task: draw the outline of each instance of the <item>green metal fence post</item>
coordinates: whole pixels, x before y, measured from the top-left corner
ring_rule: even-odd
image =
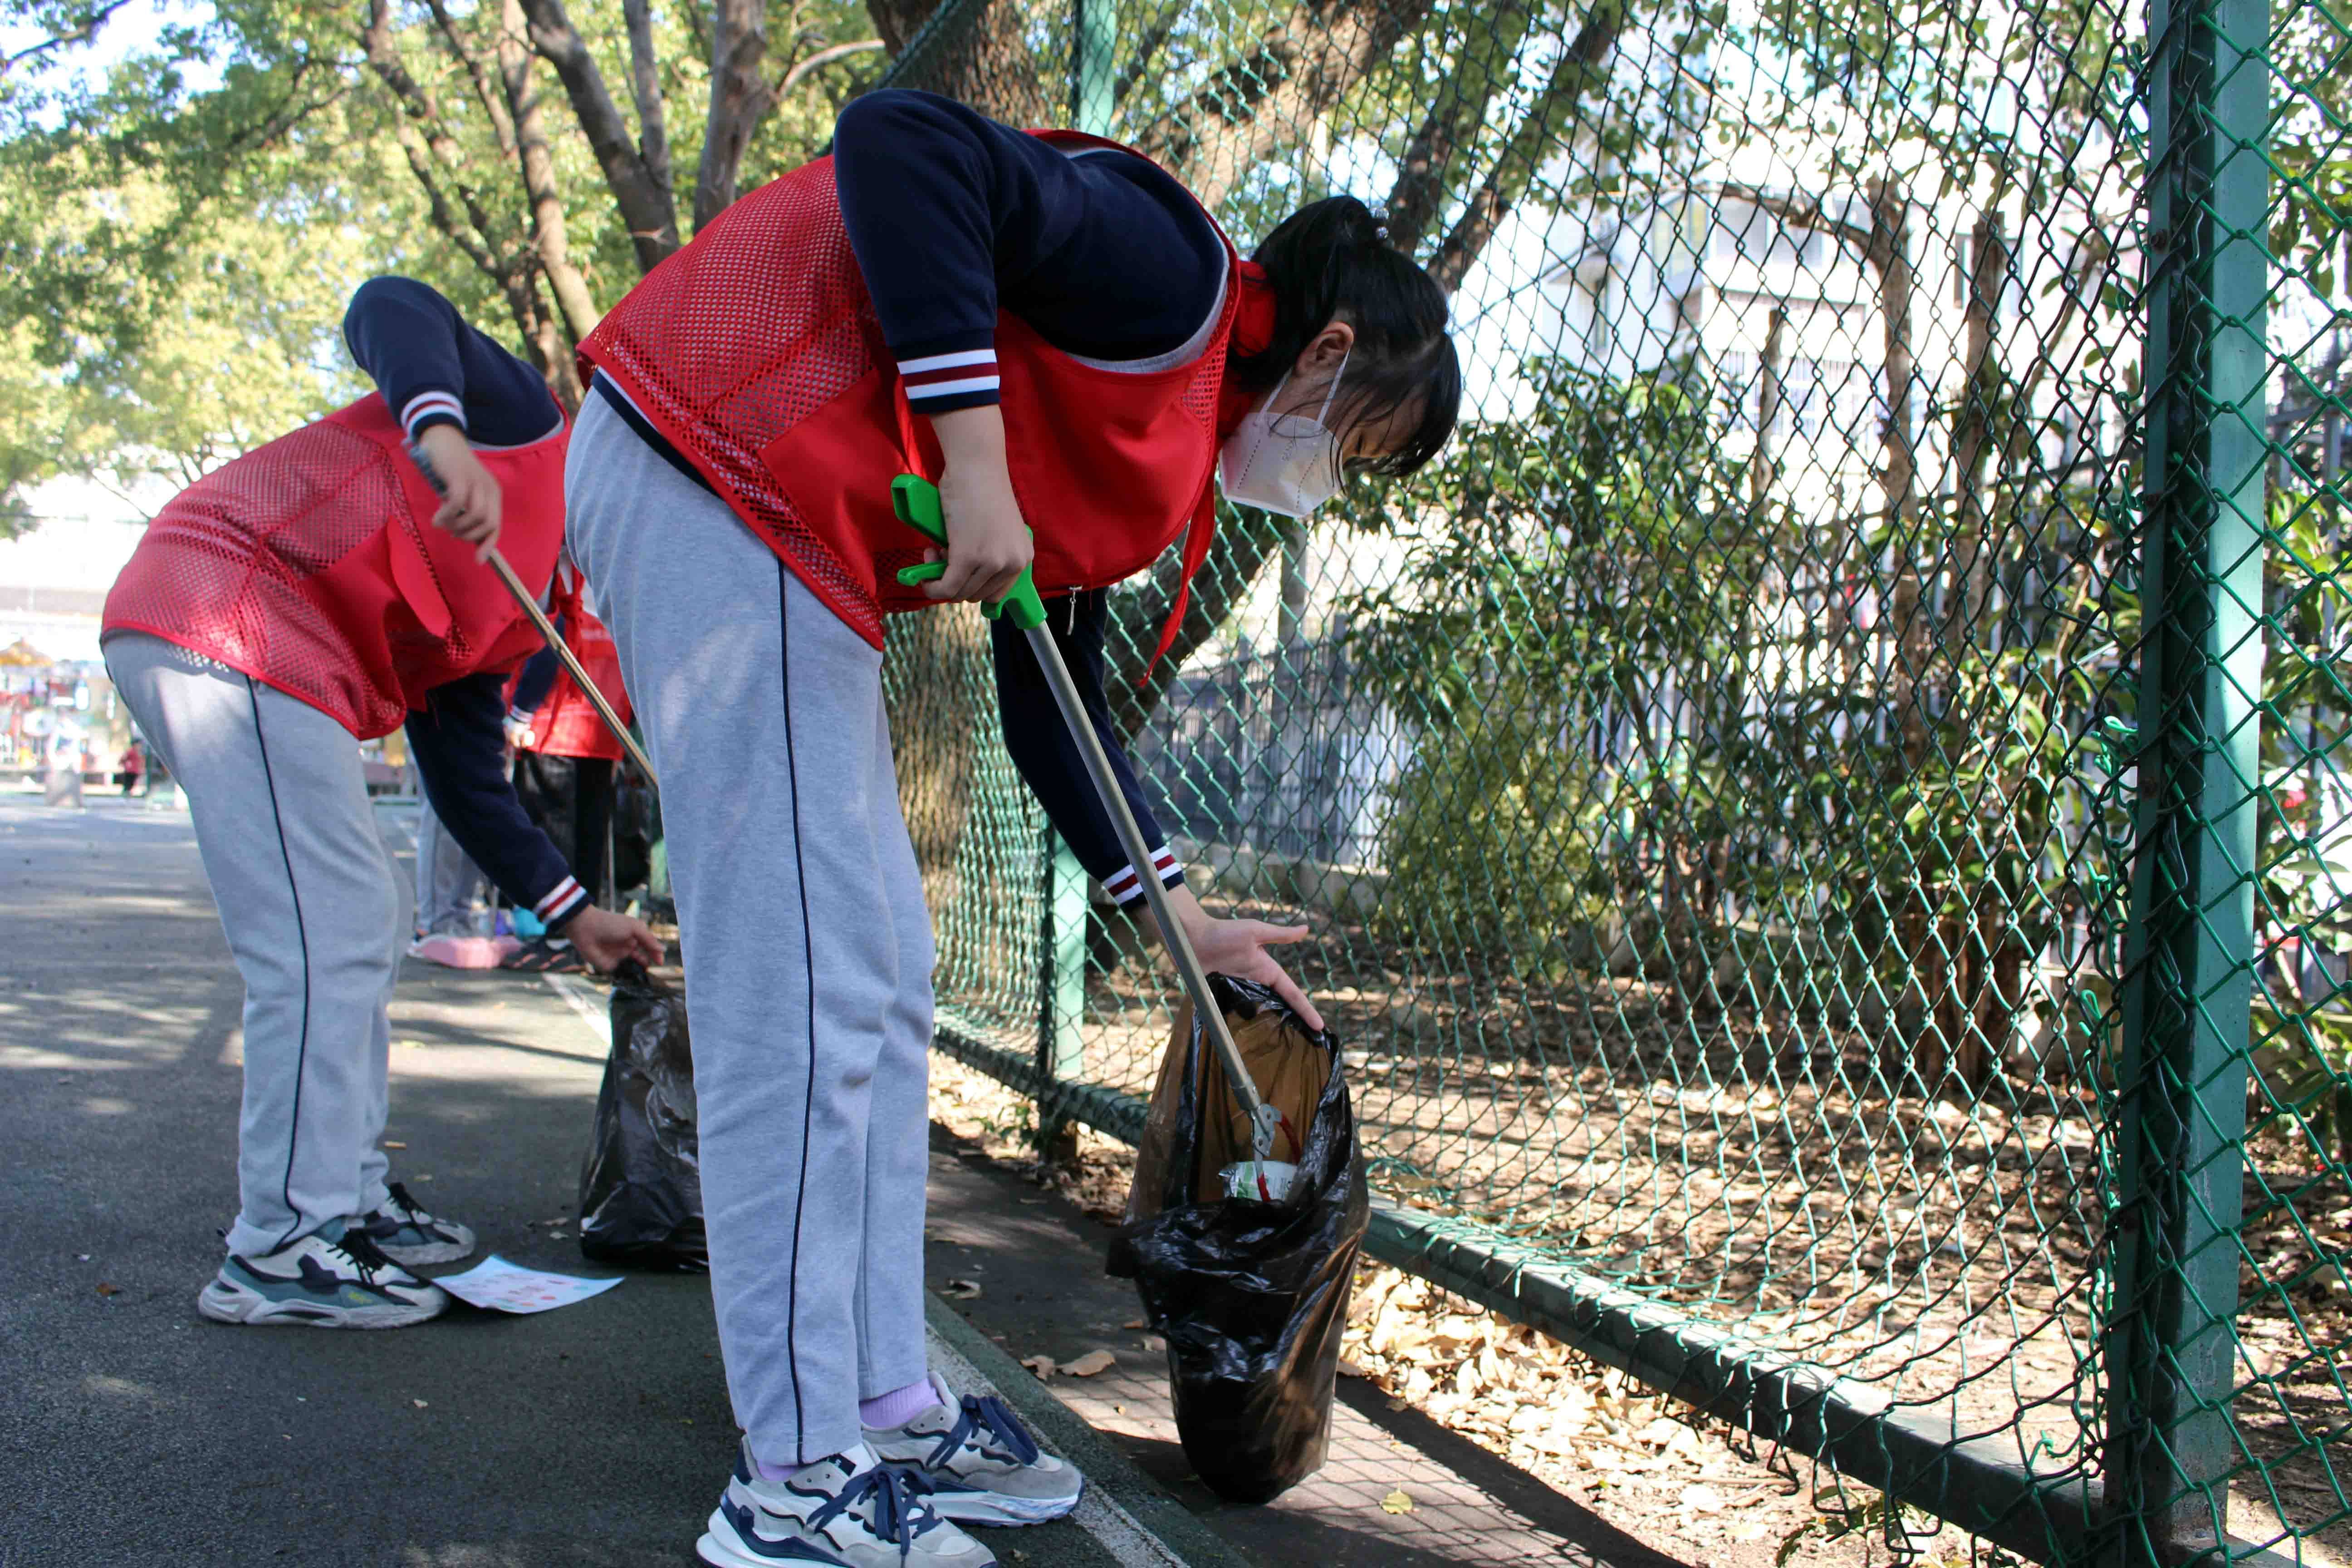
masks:
[[[1050,827],[1045,831],[1045,876],[1038,1027],[1038,1068],[1041,1084],[1038,1137],[1041,1154],[1049,1160],[1066,1160],[1075,1154],[1076,1124],[1061,1114],[1059,1100],[1050,1094],[1050,1086],[1081,1079],[1084,1070],[1083,1037],[1089,881],[1072,850]]]
[[[2266,0],[2155,0],[2150,11],[2149,300],[2140,668],[2137,827],[2124,1000],[2114,1287],[2107,1333],[2106,1518],[2115,1561],[2174,1563],[2215,1552],[2226,1537],[2228,1478],[2241,1464],[2229,1411],[2239,1287],[2253,927],[2266,446],[2264,424],[2268,81]]]
[[[1073,58],[1070,120],[1074,128],[1094,135],[1109,136],[1114,114],[1113,63],[1116,46],[1116,13],[1112,0],[1073,0]]]

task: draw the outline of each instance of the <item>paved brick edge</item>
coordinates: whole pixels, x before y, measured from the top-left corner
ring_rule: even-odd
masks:
[[[926,1292],[926,1314],[929,1326],[940,1339],[963,1357],[1053,1448],[1081,1467],[1092,1488],[1118,1505],[1158,1544],[1189,1568],[1262,1568],[1258,1562],[1213,1532],[1117,1450],[1111,1443],[1062,1403],[1043,1383],[935,1294]]]

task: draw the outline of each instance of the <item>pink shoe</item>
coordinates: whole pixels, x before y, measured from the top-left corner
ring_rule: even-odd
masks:
[[[499,969],[523,945],[511,936],[484,937],[441,934],[415,940],[408,949],[409,956],[451,968],[468,970]]]

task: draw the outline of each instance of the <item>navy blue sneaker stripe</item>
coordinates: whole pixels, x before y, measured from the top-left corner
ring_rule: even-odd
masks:
[[[845,1560],[800,1540],[769,1541],[757,1534],[753,1512],[730,1499],[721,1500],[720,1510],[747,1551],[771,1561],[829,1564],[835,1568],[851,1568]]]

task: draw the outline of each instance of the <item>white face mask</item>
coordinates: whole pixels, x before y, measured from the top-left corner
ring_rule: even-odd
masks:
[[[1220,449],[1220,478],[1226,500],[1286,516],[1303,519],[1333,497],[1341,486],[1338,435],[1326,425],[1346,363],[1345,353],[1320,410],[1312,419],[1298,414],[1276,415],[1271,412],[1289,377],[1288,371],[1261,405],[1248,413]]]

